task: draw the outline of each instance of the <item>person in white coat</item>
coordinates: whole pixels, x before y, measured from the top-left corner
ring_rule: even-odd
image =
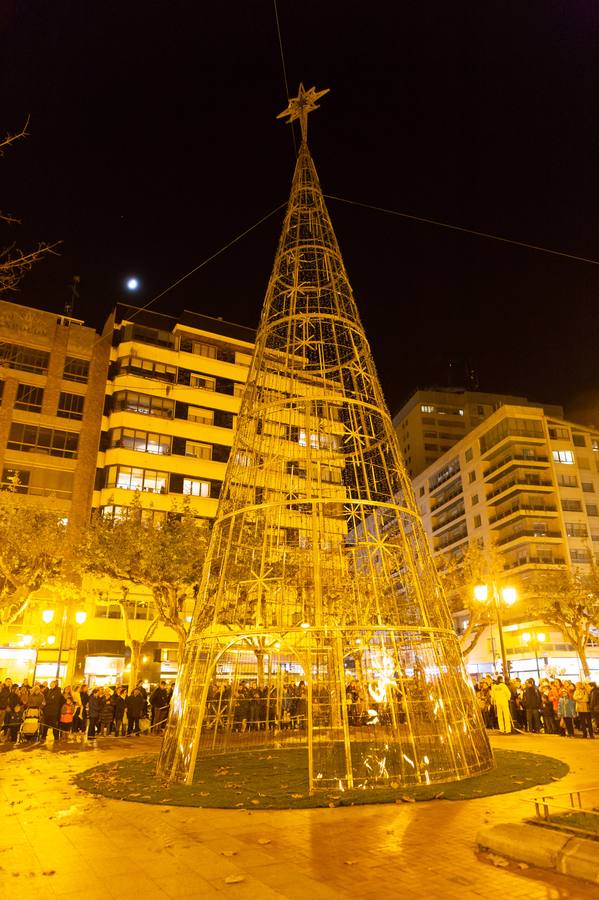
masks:
[[[509,688],[505,683],[502,676],[498,676],[496,682],[492,687],[491,694],[492,701],[496,708],[499,730],[503,733],[511,734],[512,728],[512,722],[509,705],[511,698],[511,693]]]

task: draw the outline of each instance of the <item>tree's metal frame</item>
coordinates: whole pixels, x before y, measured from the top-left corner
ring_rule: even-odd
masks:
[[[263,310],[192,627],[173,700],[158,771],[172,780],[192,782],[204,754],[230,750],[306,748],[307,790],[365,788],[394,782],[403,785],[455,780],[488,770],[494,762],[416,504],[307,143],[307,117],[321,93],[301,89],[285,114],[301,120],[302,136],[288,207]]]

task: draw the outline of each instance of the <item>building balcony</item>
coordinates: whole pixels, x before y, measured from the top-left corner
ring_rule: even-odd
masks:
[[[550,463],[547,455],[537,454],[533,456],[522,453],[512,453],[501,457],[497,462],[491,462],[489,467],[485,474],[485,480],[496,480],[504,475],[511,469],[516,467],[520,467],[524,464],[535,469],[546,469]],[[493,474],[494,478],[490,478]]]
[[[520,491],[531,491],[541,493],[546,493],[554,490],[554,486],[551,480],[541,479],[533,481],[529,481],[522,477],[517,477],[506,483],[499,485],[486,496],[487,502],[500,502],[498,498]]]
[[[561,542],[563,538],[560,532],[554,531],[542,533],[534,530],[523,530],[504,536],[496,541],[496,546],[504,546],[511,543],[518,543],[524,540],[528,541],[532,538],[537,538],[544,541],[554,541]]]
[[[444,550],[453,545],[467,539],[468,535],[467,526],[465,521],[459,528],[449,533],[445,534],[436,540],[434,546],[434,551],[437,552]]]
[[[518,569],[522,569],[531,566],[538,568],[542,568],[554,566],[563,566],[566,560],[562,557],[551,557],[547,558],[531,555],[518,560],[508,561],[504,562],[504,570],[513,572]]]
[[[459,479],[453,487],[446,493],[437,496],[431,506],[431,512],[435,512],[445,506],[457,497],[461,496],[463,492],[461,479]]]
[[[440,520],[432,524],[432,529],[433,533],[438,532],[445,527],[465,515],[465,511],[463,503],[459,503],[457,508],[450,513],[449,511],[438,517]]]
[[[489,518],[489,524],[491,525],[504,520],[511,516],[534,514],[536,516],[542,516],[546,515],[550,516],[557,513],[557,507],[553,505],[543,504],[524,504],[520,503],[514,505],[507,509],[497,513],[495,516]]]

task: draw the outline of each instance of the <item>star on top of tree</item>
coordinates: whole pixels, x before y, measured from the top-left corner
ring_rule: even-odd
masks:
[[[286,124],[291,124],[294,120],[299,119],[300,123],[303,141],[307,141],[307,120],[308,114],[319,107],[316,101],[331,90],[329,89],[318,91],[313,87],[306,91],[301,83],[300,84],[297,98],[289,98],[289,103],[287,109],[280,113],[276,118],[281,118],[288,116]]]

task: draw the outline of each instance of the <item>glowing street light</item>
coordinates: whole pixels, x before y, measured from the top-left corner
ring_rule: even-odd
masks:
[[[126,282],[126,287],[128,291],[134,292],[138,290],[140,286],[139,278],[134,277],[129,277]]]
[[[546,634],[542,632],[524,632],[521,636],[522,641],[527,647],[530,646],[534,649],[537,674],[539,682],[541,677],[540,672],[538,651],[540,646],[544,644],[546,640]]]
[[[60,634],[56,667],[56,678],[60,680],[60,670],[64,645],[65,632],[68,622],[68,605],[66,602],[63,607],[60,630]],[[45,624],[49,624],[54,621],[55,613],[55,609],[44,609],[41,614],[42,619]],[[75,622],[77,626],[83,625],[87,618],[87,613],[83,610],[76,610],[74,616]],[[46,641],[49,645],[53,645],[56,641],[56,636],[52,634],[47,637]]]
[[[501,608],[502,602],[508,607],[513,605],[518,599],[516,589],[508,586],[504,587],[500,591],[495,583],[488,586],[483,584],[475,586],[474,591],[474,597],[478,602],[487,603],[491,599],[493,602],[495,609],[499,634],[503,673],[504,678],[508,679],[508,666],[504,640]]]

